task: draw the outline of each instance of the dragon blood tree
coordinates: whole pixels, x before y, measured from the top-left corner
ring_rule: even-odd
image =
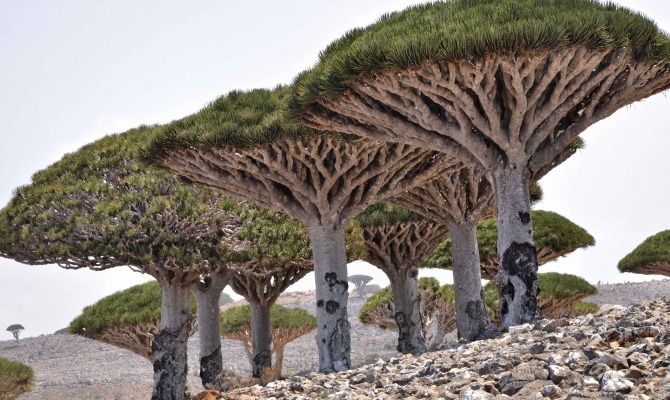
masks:
[[[263,376],[263,371],[272,369],[271,359],[273,334],[271,316],[271,307],[286,289],[313,270],[312,255],[308,233],[300,222],[285,215],[256,207],[238,207],[234,212],[246,222],[236,235],[228,239],[230,252],[225,259],[229,261],[228,268],[228,282],[231,288],[248,301],[251,311],[251,350],[252,376],[256,378]],[[349,259],[356,259],[364,254],[360,229],[356,224],[350,223],[345,226],[347,255]]]
[[[161,312],[161,289],[158,282],[153,281],[137,285],[103,298],[94,304],[84,308],[81,314],[72,321],[68,328],[69,332],[129,350],[153,362],[152,343],[155,336],[159,333]],[[196,312],[195,302],[191,301],[191,314]]]
[[[253,221],[246,225],[238,234],[236,240],[245,241],[247,246],[232,246],[238,248],[229,258],[229,284],[236,293],[242,296],[249,302],[250,312],[249,326],[251,334],[250,360],[252,364],[252,377],[260,378],[263,371],[271,369],[272,326],[270,309],[281,293],[313,269],[309,239],[306,231],[300,222],[281,214],[274,214],[266,209],[248,208],[244,212],[245,220]]]
[[[239,224],[238,217],[221,211],[218,195],[206,190],[197,190],[179,183],[175,177],[164,172],[147,170],[133,156],[152,135],[156,127],[141,127],[121,134],[108,136],[65,156],[59,161],[34,175],[31,184],[18,189],[8,205],[0,213],[0,255],[30,265],[56,264],[67,269],[87,268],[98,271],[120,266],[127,266],[152,276],[159,282],[161,289],[161,316],[159,332],[154,338],[152,346],[155,385],[152,399],[184,399],[187,371],[186,352],[192,317],[189,302],[189,289],[203,275],[224,267],[220,261],[222,254],[222,238]]]
[[[534,175],[551,166],[558,154],[588,127],[627,105],[670,88],[670,38],[648,19],[624,8],[588,0],[528,1],[504,0],[455,0],[418,6],[384,16],[376,24],[349,32],[324,50],[317,65],[296,78],[289,101],[289,115],[313,128],[357,135],[379,140],[409,144],[442,151],[486,172],[494,188],[499,232],[497,250],[502,264],[496,279],[501,298],[500,311],[505,327],[537,318],[537,261],[531,226],[529,183]]]
[[[538,274],[538,285],[540,289],[539,300],[540,311],[543,318],[557,318],[575,315],[584,312],[595,312],[591,303],[584,303],[580,301],[584,298],[596,293],[596,288],[580,277],[574,275],[557,273],[542,273]],[[485,295],[487,303],[491,310],[497,309],[497,303],[499,300],[497,290],[493,282],[489,282],[485,288]]]
[[[235,197],[251,200],[260,205],[290,215],[306,225],[311,239],[315,272],[318,322],[316,340],[319,351],[320,370],[324,372],[344,370],[350,368],[350,328],[347,316],[348,289],[344,232],[345,222],[375,202],[400,193],[426,181],[451,167],[449,158],[405,144],[394,144],[333,133],[317,133],[299,126],[285,123],[281,111],[287,88],[278,88],[274,90],[255,90],[247,92],[232,92],[220,98],[198,113],[170,124],[145,152],[145,160],[170,170],[192,181],[219,189]]]
[[[402,353],[420,354],[426,350],[421,311],[421,298],[418,285],[418,268],[420,264],[448,234],[446,226],[429,220],[417,214],[403,208],[382,203],[378,203],[369,207],[356,218],[363,230],[367,253],[365,260],[381,269],[389,278],[394,310],[392,316],[398,329],[398,343],[397,350]]]
[[[280,375],[283,367],[284,348],[286,344],[310,332],[316,328],[316,319],[305,310],[297,308],[287,308],[277,304],[273,304],[270,309],[270,322],[272,351],[275,355],[275,365],[273,369],[276,375]],[[244,305],[229,308],[221,314],[221,333],[224,338],[242,341],[249,359],[252,360],[253,339],[255,331],[252,326],[253,308],[249,305]],[[252,370],[256,364],[252,361]]]
[[[618,268],[620,272],[628,272],[642,274],[661,275],[670,276],[670,230],[666,230],[658,233],[646,239],[630,253],[620,260],[618,264]]]
[[[441,344],[445,335],[456,326],[455,311],[455,295],[453,286],[448,284],[441,286],[435,278],[420,278],[417,285],[421,301],[420,314],[420,325],[426,349],[434,349]],[[359,310],[359,319],[364,323],[375,324],[385,329],[398,327],[392,290],[390,286],[373,294]]]
[[[581,248],[595,245],[595,239],[583,228],[557,213],[547,211],[535,210],[531,211],[533,234],[537,249],[538,265],[542,265]],[[476,232],[479,255],[481,275],[483,279],[494,279],[498,271],[499,261],[496,249],[497,229],[495,220],[489,219],[479,223]],[[423,266],[433,268],[453,269],[452,238],[448,238],[438,246],[434,251],[425,261]]]

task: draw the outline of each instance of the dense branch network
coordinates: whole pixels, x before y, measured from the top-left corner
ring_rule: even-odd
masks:
[[[422,182],[418,177],[427,181],[453,165],[433,153],[405,145],[390,144],[366,139],[346,139],[337,135],[310,135],[303,137],[282,137],[269,144],[250,149],[192,147],[168,150],[156,162],[195,182],[219,189],[238,197],[252,200],[266,207],[286,213],[302,221],[311,223],[315,217],[322,223],[340,222],[356,214],[374,201],[400,193]]]
[[[635,62],[625,50],[592,50],[580,45],[551,50],[532,50],[488,55],[477,61],[464,60],[451,62],[425,61],[418,66],[405,69],[380,70],[360,77],[335,99],[323,95],[302,116],[310,126],[385,140],[391,140],[440,149],[489,171],[501,162],[528,167],[533,175],[549,163],[586,128],[626,105],[666,89],[670,83],[670,63]]]

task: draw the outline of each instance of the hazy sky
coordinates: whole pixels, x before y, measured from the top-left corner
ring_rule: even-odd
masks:
[[[7,202],[16,186],[29,183],[31,175],[69,152],[108,133],[120,132],[143,123],[161,123],[190,114],[229,90],[272,86],[290,82],[297,73],[314,63],[321,49],[351,28],[371,23],[385,12],[398,10],[418,1],[387,0],[215,1],[62,1],[0,0],[0,206]],[[663,94],[628,108],[593,126],[583,135],[587,147],[541,181],[546,198],[537,208],[557,211],[586,228],[596,238],[597,246],[575,253],[542,269],[579,274],[593,283],[651,279],[617,272],[616,262],[649,235],[670,227],[670,189],[666,176],[670,169],[670,100]],[[54,266],[29,267],[0,258],[0,340],[12,337],[3,328],[15,322],[26,326],[25,336],[49,333],[66,326],[81,308],[115,291],[149,279],[124,267],[104,272],[67,271]],[[666,31],[670,30],[670,4],[665,0],[617,0],[652,17]],[[383,274],[359,261],[350,272],[375,275],[375,283],[387,284]],[[291,289],[306,290],[313,286],[311,274]],[[450,281],[449,273],[438,273],[443,282]]]

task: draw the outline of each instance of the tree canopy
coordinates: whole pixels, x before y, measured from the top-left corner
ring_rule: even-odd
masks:
[[[596,293],[596,288],[582,278],[574,275],[551,272],[538,274],[538,285],[540,289],[538,298],[542,314],[546,318],[565,316],[569,316],[575,313],[581,313],[594,312],[594,306],[590,303],[584,303],[579,301],[589,295]],[[498,291],[493,281],[491,281],[484,287],[486,303],[490,310],[497,310]]]
[[[628,272],[646,274],[658,274],[670,276],[670,230],[664,230],[650,237],[645,240],[631,252],[619,261],[618,268],[621,272]]]
[[[584,229],[558,214],[553,212],[536,210],[531,212],[533,233],[538,252],[538,262],[545,263],[580,248],[595,245],[595,239]],[[482,277],[486,279],[493,279],[497,270],[498,258],[496,246],[497,236],[496,220],[486,220],[479,223],[477,227],[478,244],[482,269]],[[447,239],[439,245],[423,264],[426,267],[451,269],[452,264],[451,245],[451,240]]]
[[[71,321],[68,328],[70,333],[91,336],[101,333],[105,329],[113,327],[144,324],[159,321],[161,312],[161,293],[160,285],[155,280],[146,283],[133,286],[124,290],[118,291],[99,300],[95,303],[84,308],[81,314]],[[195,312],[195,302],[191,300],[191,311]]]
[[[103,298],[92,305],[85,307],[80,315],[71,322],[68,328],[70,333],[77,334],[132,351],[150,360],[152,359],[152,340],[158,334],[161,315],[161,289],[159,283],[154,280],[143,284],[136,285]],[[196,303],[192,296],[190,306],[192,315],[196,313]]]
[[[0,255],[28,264],[58,264],[65,268],[88,268],[99,270],[122,265],[129,265],[155,276],[164,270],[197,271],[218,266],[223,254],[221,240],[225,233],[234,229],[238,223],[237,218],[220,210],[221,198],[207,190],[186,186],[168,173],[147,168],[136,161],[137,150],[153,136],[157,128],[144,126],[119,134],[111,135],[85,146],[43,170],[34,174],[30,185],[17,189],[8,206],[0,212]]]
[[[307,327],[313,330],[316,326],[316,319],[305,310],[297,308],[287,308],[277,304],[271,306],[271,319],[272,329],[302,328]],[[251,307],[247,305],[232,307],[222,312],[220,317],[221,321],[220,330],[222,335],[233,334],[249,328],[251,320]]]
[[[490,53],[552,48],[570,45],[579,45],[595,49],[627,49],[633,59],[652,63],[661,60],[670,60],[670,38],[652,21],[640,14],[617,5],[590,0],[562,0],[549,2],[540,0],[453,0],[410,7],[403,11],[387,14],[368,27],[354,29],[328,46],[321,54],[317,65],[296,78],[289,106],[291,115],[300,115],[317,97],[341,93],[349,83],[360,75],[387,68],[408,68],[429,59],[444,61],[478,58]]]

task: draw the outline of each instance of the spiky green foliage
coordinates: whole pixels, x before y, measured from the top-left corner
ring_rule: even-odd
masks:
[[[105,297],[93,304],[84,308],[81,315],[77,316],[70,324],[68,329],[71,333],[87,336],[91,336],[101,333],[104,329],[119,326],[129,326],[160,321],[161,309],[161,288],[157,281],[151,281],[146,283],[134,286]],[[191,297],[191,310],[194,314],[196,310],[195,301]]]
[[[65,156],[59,161],[34,175],[31,184],[18,189],[6,208],[0,212],[0,255],[30,264],[45,264],[56,263],[67,268],[83,268],[102,269],[123,265],[130,265],[149,273],[148,266],[158,269],[176,265],[191,268],[219,263],[222,254],[221,241],[228,216],[218,211],[220,199],[213,192],[193,188],[179,183],[176,178],[164,172],[146,168],[136,161],[137,151],[153,137],[157,128],[144,126],[124,133],[108,136]]]
[[[553,212],[536,210],[531,212],[534,239],[539,253],[545,248],[557,256],[571,252],[579,248],[595,245],[595,239],[584,229],[562,216]],[[477,235],[481,264],[497,264],[497,228],[495,220],[486,220],[479,223],[477,227]],[[453,262],[451,250],[451,238],[442,242],[425,262],[423,266],[434,268],[443,268],[450,269]],[[550,260],[537,260],[546,262]]]
[[[392,288],[389,286],[376,292],[368,298],[359,311],[359,319],[362,321],[368,321],[371,314],[380,307],[386,307],[392,303]],[[438,293],[440,298],[447,302],[455,302],[455,293],[452,285],[446,284],[441,287],[438,280],[431,277],[419,279],[418,286],[421,291],[429,291],[434,293]]]
[[[33,382],[33,371],[29,366],[10,360],[4,358],[0,358],[0,399],[5,400],[12,400],[18,398],[20,394],[28,392],[31,390]]]
[[[256,89],[248,91],[232,91],[220,97],[196,113],[165,125],[153,141],[143,152],[142,159],[149,164],[167,150],[186,148],[190,146],[217,147],[231,146],[236,147],[247,147],[272,142],[283,135],[300,136],[310,132],[304,127],[286,122],[282,115],[282,108],[288,91],[288,87],[278,87],[274,89]]]
[[[277,304],[273,304],[270,310],[272,329],[304,329],[302,328],[312,329],[316,328],[316,319],[305,310],[298,308],[287,308]],[[236,333],[249,327],[251,322],[251,307],[248,305],[243,305],[230,308],[220,314],[220,331],[222,335]]]
[[[362,227],[373,227],[390,224],[399,224],[409,222],[424,220],[424,217],[405,208],[385,203],[376,203],[366,209],[356,217],[356,219]]]
[[[431,59],[447,61],[463,59],[475,59],[489,53],[579,45],[599,49],[628,49],[635,60],[651,62],[670,59],[670,38],[651,21],[640,14],[610,3],[606,4],[590,0],[454,0],[446,2],[438,2],[411,7],[403,11],[385,15],[372,25],[352,30],[328,46],[321,54],[317,65],[296,78],[289,104],[290,115],[298,116],[319,96],[337,95],[342,92],[350,81],[363,74],[386,68],[406,68]]]
[[[670,230],[664,230],[648,238],[644,241],[630,253],[620,260],[618,264],[618,269],[622,272],[638,272],[654,264],[661,264],[670,265]],[[655,268],[655,273],[661,273],[664,269],[668,270],[670,276],[670,268]]]
[[[560,300],[589,295],[596,293],[596,288],[582,278],[574,275],[551,272],[552,273],[542,273],[538,274],[539,298],[540,301]],[[495,282],[489,281],[485,286],[485,301],[488,307],[493,310],[497,309],[498,293]]]

